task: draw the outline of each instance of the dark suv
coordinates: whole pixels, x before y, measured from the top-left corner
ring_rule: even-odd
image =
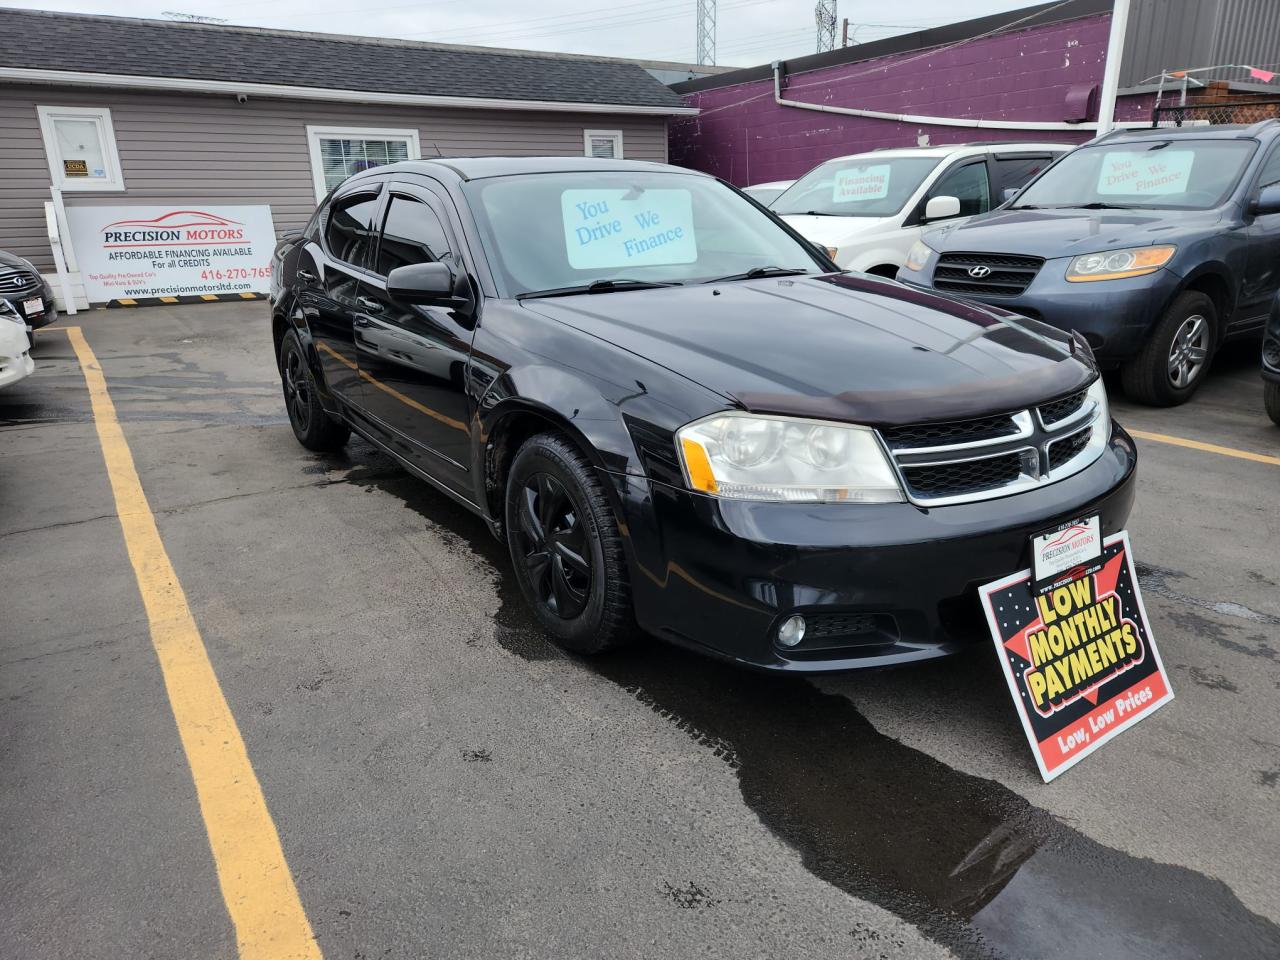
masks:
[[[902,281],[993,304],[1084,335],[1103,364],[1120,365],[1125,390],[1136,399],[1161,406],[1185,402],[1199,386],[1217,348],[1225,339],[1259,334],[1280,281],[1280,120],[1270,120],[1249,126],[1165,128],[1115,132],[1096,139],[1062,158],[996,212],[926,233],[897,275]]]
[[[951,652],[982,633],[977,587],[1029,566],[1032,536],[1088,516],[1108,535],[1122,529],[1134,495],[1133,442],[1109,417],[1105,390],[1086,343],[1033,320],[863,274],[843,274],[798,234],[721,180],[665,165],[587,158],[452,158],[399,163],[356,175],[335,190],[302,235],[279,244],[272,279],[273,332],[290,420],[298,440],[310,449],[336,450],[353,430],[482,518],[508,543],[517,582],[540,622],[561,644],[581,652],[599,652],[627,638],[633,627],[755,667],[816,672],[918,660]]]

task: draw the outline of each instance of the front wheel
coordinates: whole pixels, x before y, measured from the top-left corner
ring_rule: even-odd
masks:
[[[1267,381],[1264,385],[1264,401],[1266,412],[1275,424],[1280,426],[1280,383]]]
[[[1208,296],[1196,291],[1187,291],[1178,296],[1156,325],[1139,353],[1124,364],[1121,371],[1125,393],[1135,400],[1155,406],[1174,406],[1188,401],[1204,380],[1216,346],[1218,319],[1216,306]]]
[[[597,654],[624,644],[633,638],[635,630],[629,583],[620,532],[607,494],[595,467],[579,449],[560,434],[543,433],[528,439],[517,452],[508,476],[505,509],[506,535],[518,584],[540,623],[561,646],[580,654]]]
[[[291,329],[287,332],[281,345],[280,364],[283,391],[291,426],[299,442],[308,449],[320,452],[331,452],[342,448],[350,437],[350,429],[345,424],[335,420],[324,411],[318,395],[314,377],[306,359],[304,349],[296,331]]]

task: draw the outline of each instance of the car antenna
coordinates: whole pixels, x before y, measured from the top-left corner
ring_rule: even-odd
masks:
[[[438,146],[434,141],[427,141],[435,151],[438,158],[443,158],[443,155]]]

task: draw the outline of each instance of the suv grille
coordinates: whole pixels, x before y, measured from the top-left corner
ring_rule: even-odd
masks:
[[[1086,467],[1103,452],[1096,440],[1109,436],[1109,426],[1098,419],[1101,411],[1086,390],[1028,409],[960,421],[915,424],[882,428],[879,432],[903,483],[909,501],[926,506],[983,500],[1012,494],[1064,478]]]
[[[907,426],[887,428],[881,432],[886,441],[896,448],[928,447],[937,445],[952,444],[965,440],[980,440],[1016,435],[1019,429],[1010,415],[1002,414],[969,420],[918,424]]]
[[[999,254],[969,253],[943,253],[940,258],[933,275],[933,288],[946,292],[982,296],[1016,296],[1022,293],[1036,276],[1044,261],[1039,257]],[[983,275],[973,276],[974,269]]]
[[[41,286],[39,278],[27,270],[0,270],[0,298],[9,297],[15,297],[38,292]]]

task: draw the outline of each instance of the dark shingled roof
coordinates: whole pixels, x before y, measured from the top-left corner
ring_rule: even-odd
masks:
[[[530,52],[488,51],[483,48],[212,25],[0,8],[0,66],[21,68],[283,85],[397,94],[640,106],[662,109],[685,107],[682,99],[638,65],[622,61]]]

